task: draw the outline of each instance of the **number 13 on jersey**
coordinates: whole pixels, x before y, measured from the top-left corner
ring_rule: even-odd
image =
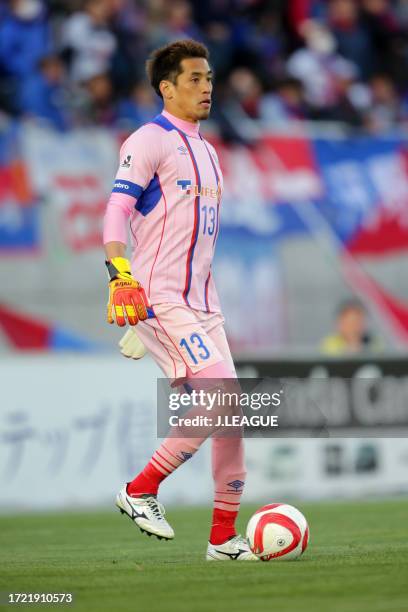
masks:
[[[201,208],[203,219],[203,234],[207,234],[211,237],[214,233],[216,225],[216,212],[215,207],[211,206],[207,207],[206,205]]]

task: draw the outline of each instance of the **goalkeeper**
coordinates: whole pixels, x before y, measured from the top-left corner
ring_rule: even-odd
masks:
[[[163,100],[164,109],[161,114],[135,132],[125,141],[120,153],[120,165],[104,219],[104,241],[109,279],[108,321],[122,327],[127,323],[131,326],[120,343],[123,355],[138,359],[147,350],[174,385],[187,381],[192,388],[199,388],[204,379],[229,379],[237,377],[224,329],[224,323],[211,270],[211,265],[218,233],[223,179],[215,150],[200,134],[200,121],[208,118],[211,106],[212,76],[206,47],[192,39],[174,42],[154,52],[147,63],[148,76],[155,91]],[[214,494],[212,522],[206,556],[207,560],[256,560],[245,540],[236,533],[235,526],[245,479],[242,437],[215,437],[211,439]],[[165,439],[142,471],[118,493],[116,502],[121,512],[126,513],[141,530],[164,539],[174,539],[174,532],[164,515],[164,507],[156,500],[160,483],[195,454],[205,438],[180,436]],[[127,226],[129,221],[132,239],[132,263],[126,260]],[[137,334],[131,330],[137,324]]]

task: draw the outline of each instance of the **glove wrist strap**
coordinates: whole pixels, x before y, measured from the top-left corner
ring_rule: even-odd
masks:
[[[131,272],[130,263],[128,259],[121,257],[114,257],[109,260],[106,260],[105,262],[110,280],[114,280],[122,275],[125,275],[131,277]]]

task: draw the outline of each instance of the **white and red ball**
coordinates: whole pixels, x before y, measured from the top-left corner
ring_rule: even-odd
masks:
[[[289,504],[279,503],[274,503],[262,507],[252,516],[248,523],[246,535],[252,552],[263,561],[278,560],[292,560],[297,558],[306,550],[309,539],[309,528],[305,517],[299,510]]]

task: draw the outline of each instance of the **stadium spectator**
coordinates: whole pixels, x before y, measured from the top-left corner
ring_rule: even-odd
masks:
[[[220,21],[212,21],[206,25],[205,34],[206,43],[210,53],[212,65],[218,76],[227,75],[233,61],[233,47],[231,37],[231,30],[225,24]]]
[[[355,68],[350,62],[346,62],[337,65],[336,70],[332,74],[332,86],[334,95],[333,102],[322,108],[316,108],[309,112],[310,119],[321,120],[341,123],[355,129],[359,129],[364,126],[364,113],[369,102],[370,96],[368,88],[358,82]]]
[[[260,106],[262,94],[262,87],[260,82],[254,72],[244,67],[239,67],[232,71],[229,77],[230,99],[230,109],[235,108],[235,113],[238,118],[241,114],[244,118],[257,119],[260,117]]]
[[[354,0],[330,0],[328,11],[328,23],[336,41],[337,49],[340,55],[359,67],[360,73],[364,79],[370,76],[373,70],[374,48],[373,42],[367,29],[360,19],[358,3]]]
[[[51,42],[49,25],[43,4],[38,0],[12,0],[7,7],[3,7],[0,24],[0,101],[5,109],[15,114],[18,110],[19,87],[23,79],[37,71],[39,59],[51,50]]]
[[[378,132],[390,129],[385,126],[406,123],[406,100],[408,89],[408,65],[407,9],[404,0],[300,0],[265,2],[261,0],[181,0],[167,1],[101,0],[11,0],[0,4],[0,110],[16,116],[20,111],[19,101],[28,96],[20,90],[23,78],[30,80],[24,89],[37,87],[35,97],[40,98],[39,87],[46,85],[38,69],[40,58],[61,51],[67,69],[68,91],[74,92],[67,102],[70,114],[73,108],[77,110],[75,124],[89,123],[91,116],[106,124],[106,113],[89,113],[90,104],[84,104],[82,86],[95,76],[109,75],[111,88],[120,102],[116,111],[134,125],[144,113],[145,104],[137,101],[139,95],[143,97],[143,88],[129,95],[134,83],[141,83],[144,78],[144,59],[152,48],[177,38],[192,37],[208,43],[217,76],[213,117],[234,138],[250,141],[233,122],[240,117],[247,119],[247,129],[256,133],[256,126],[248,127],[251,120],[261,117],[274,122],[307,119],[339,121],[352,127]],[[379,84],[368,82],[379,73],[391,79],[392,95],[376,94]],[[280,87],[287,76],[302,81],[302,101],[298,100],[300,93],[294,83]],[[44,116],[52,112],[38,107],[35,113]],[[44,91],[45,98],[58,98],[55,92]]]
[[[87,95],[86,101],[82,108],[83,116],[86,122],[91,124],[96,123],[106,127],[113,126],[117,120],[117,110],[114,99],[112,82],[108,74],[100,74],[92,77],[84,83],[85,91]]]
[[[193,15],[190,3],[185,0],[176,0],[169,3],[163,3],[163,7],[159,5],[160,9],[156,14],[149,32],[149,47],[151,48],[164,45],[173,40],[188,38],[199,40],[203,38],[202,33],[193,21]]]
[[[377,351],[381,349],[381,345],[378,339],[371,334],[368,330],[367,312],[364,306],[359,300],[353,299],[349,299],[341,304],[337,312],[336,321],[335,325],[336,329],[334,333],[324,338],[321,344],[321,351],[329,355],[337,355],[370,351]]]
[[[110,71],[115,90],[119,96],[125,96],[129,90],[129,84],[145,78],[144,63],[138,59],[148,55],[148,40],[147,31],[150,26],[148,16],[142,5],[131,0],[117,0],[111,24],[111,30],[116,40],[116,47],[110,62]]]
[[[302,31],[306,46],[299,49],[290,56],[287,63],[287,69],[290,75],[302,81],[305,91],[306,100],[311,106],[319,108],[328,108],[336,104],[338,98],[337,85],[338,78],[345,74],[354,74],[358,70],[353,64],[336,53],[335,49],[336,45],[334,37],[326,26],[316,21],[309,20],[303,24]]]
[[[64,130],[68,128],[70,124],[67,92],[64,86],[64,66],[60,59],[54,55],[42,57],[39,63],[39,73],[35,71],[21,82],[19,104],[20,110],[23,116],[34,117],[41,119],[57,129]]]
[[[268,81],[274,80],[276,76],[284,71],[284,56],[283,51],[285,46],[284,35],[282,29],[281,18],[277,11],[267,10],[260,14],[256,22],[256,27],[252,34],[252,38],[248,40],[248,45],[252,48],[253,52],[258,59],[251,67],[257,67],[258,72]]]
[[[408,85],[407,72],[407,27],[408,23],[402,11],[400,19],[397,13],[394,15],[391,11],[391,3],[385,3],[385,8],[383,1],[364,3],[365,11],[363,14],[366,22],[376,50],[375,63],[375,72],[381,72],[390,76],[400,90],[406,89]]]
[[[289,121],[307,119],[309,110],[304,98],[304,89],[301,81],[292,77],[288,77],[281,80],[277,85],[273,93],[269,93],[263,96],[260,103],[260,118],[268,123],[273,127]]]
[[[232,71],[226,82],[221,82],[217,90],[217,102],[212,114],[212,119],[217,121],[222,138],[228,142],[244,143],[250,145],[259,135],[261,129],[254,120],[261,119],[261,106],[263,90],[260,80],[254,72],[245,67],[238,67]]]
[[[150,85],[144,80],[134,84],[129,96],[119,100],[117,108],[117,124],[126,129],[134,130],[141,125],[149,121],[157,114],[161,112],[162,104]]]
[[[301,37],[301,33],[304,22],[310,19],[323,19],[325,14],[327,1],[323,0],[291,0],[288,7],[288,18],[290,26],[294,33]]]
[[[394,84],[390,78],[384,74],[378,74],[373,76],[369,83],[370,87],[371,102],[367,110],[366,119],[366,125],[370,133],[376,134],[389,132],[395,129],[400,122],[407,119],[407,116]]]
[[[111,59],[117,45],[115,37],[108,25],[114,13],[114,6],[110,0],[87,0],[84,5],[84,10],[73,14],[65,23],[62,34],[62,48],[69,61],[70,75],[74,82],[82,82],[109,71]]]
[[[51,43],[49,26],[43,4],[38,0],[12,0],[9,5],[9,10],[3,15],[0,25],[0,61],[3,68],[10,74],[19,78],[23,78],[37,69],[39,59],[51,50]]]

